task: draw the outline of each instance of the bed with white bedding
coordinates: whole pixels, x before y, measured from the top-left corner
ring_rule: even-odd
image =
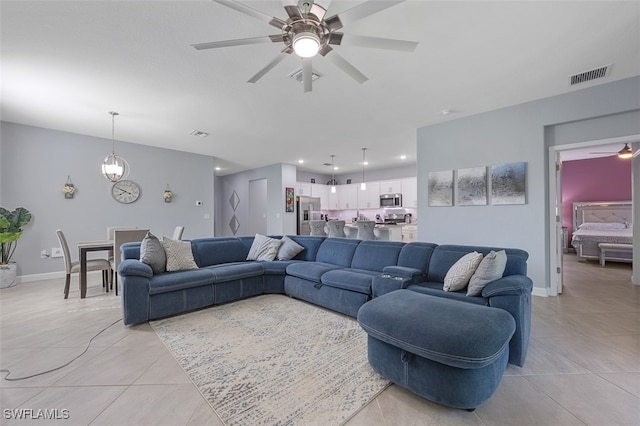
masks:
[[[579,202],[573,204],[574,231],[572,235],[572,245],[576,250],[577,254],[580,260],[593,259],[599,259],[600,255],[598,244],[603,243],[632,244],[633,238],[631,225],[632,217],[632,202]],[[631,252],[626,253],[615,253],[616,256],[605,260],[625,261],[632,262]]]

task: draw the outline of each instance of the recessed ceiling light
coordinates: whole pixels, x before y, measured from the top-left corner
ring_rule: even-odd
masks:
[[[216,172],[217,171],[220,171],[221,169],[221,167],[215,167]]]
[[[444,109],[441,111],[441,115],[445,116],[451,114],[452,111],[448,109]]]
[[[298,162],[299,164],[303,164],[304,162],[304,160],[303,159],[299,159]]]
[[[401,155],[400,158],[402,160],[404,160],[408,157],[405,155]]]
[[[192,135],[203,138],[207,137],[209,134],[209,133],[201,131],[195,130],[193,130],[189,133]]]

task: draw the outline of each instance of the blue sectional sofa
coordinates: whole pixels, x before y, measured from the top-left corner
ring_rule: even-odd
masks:
[[[288,236],[305,249],[290,260],[246,261],[254,237],[216,237],[191,240],[191,249],[198,269],[154,274],[150,266],[140,261],[140,243],[126,243],[121,247],[122,259],[118,271],[121,277],[123,318],[125,324],[136,324],[201,308],[268,293],[279,293],[310,302],[355,318],[360,308],[371,299],[398,289],[404,289],[463,302],[500,308],[510,313],[517,326],[509,344],[509,362],[520,366],[524,364],[530,332],[532,282],[526,275],[527,252],[516,249],[506,249],[507,265],[503,277],[487,285],[478,297],[466,296],[465,292],[447,292],[443,290],[444,277],[451,266],[466,253],[477,251],[485,254],[500,248],[442,245],[423,242],[364,241],[352,239],[309,236]]]

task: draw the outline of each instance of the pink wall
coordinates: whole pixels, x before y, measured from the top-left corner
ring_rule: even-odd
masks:
[[[573,202],[588,201],[627,201],[632,199],[631,176],[632,160],[623,160],[615,156],[562,162],[562,215],[563,225],[568,227],[569,237],[573,231],[572,206]]]

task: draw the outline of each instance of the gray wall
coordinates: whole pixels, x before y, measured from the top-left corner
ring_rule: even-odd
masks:
[[[453,243],[516,247],[529,251],[529,273],[538,289],[549,288],[548,214],[550,207],[548,201],[548,146],[635,134],[640,133],[640,77],[634,77],[557,96],[418,129],[417,139],[419,206],[418,210],[419,240],[441,243]],[[475,206],[429,207],[427,195],[428,172],[485,166],[522,161],[527,162],[527,204],[508,206]]]
[[[40,250],[59,246],[55,233],[58,227],[65,232],[73,257],[77,259],[76,243],[80,240],[105,239],[107,226],[135,226],[149,229],[158,236],[171,236],[175,225],[185,225],[185,239],[214,235],[214,157],[200,155],[116,141],[116,152],[129,162],[132,170],[128,178],[141,185],[141,197],[134,204],[124,205],[113,200],[110,191],[111,185],[100,173],[101,162],[111,150],[111,140],[10,123],[2,122],[0,132],[0,205],[10,210],[23,206],[32,212],[33,218],[19,241],[14,259],[18,264],[18,276],[64,271],[63,259],[40,259]],[[74,199],[65,199],[62,190],[69,174],[77,190]],[[162,194],[168,183],[175,197],[171,203],[165,203]],[[197,200],[204,202],[200,208],[195,205]]]
[[[216,236],[234,236],[229,224],[234,216],[238,219],[240,226],[235,236],[244,236],[251,235],[249,208],[250,203],[249,196],[249,182],[254,180],[267,179],[267,205],[265,210],[267,215],[267,234],[274,235],[295,234],[296,222],[295,213],[285,213],[285,187],[296,188],[296,166],[289,164],[280,163],[239,173],[218,177],[218,194],[220,194],[219,201],[216,207],[220,220],[216,222]],[[240,202],[234,212],[229,201],[234,191],[238,194]]]

